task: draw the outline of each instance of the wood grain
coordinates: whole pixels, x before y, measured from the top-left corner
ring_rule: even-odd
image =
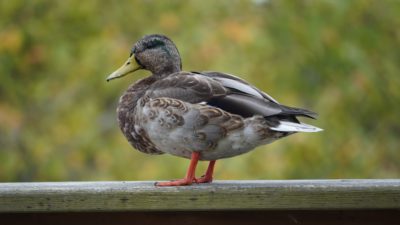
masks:
[[[217,181],[211,184],[203,184],[184,187],[155,187],[153,182],[55,182],[33,183],[0,183],[0,212],[83,212],[126,211],[173,211],[246,210],[318,210],[331,209],[342,210],[350,209],[354,210],[363,209],[400,209],[400,179],[385,179],[383,180],[286,180],[254,181]]]

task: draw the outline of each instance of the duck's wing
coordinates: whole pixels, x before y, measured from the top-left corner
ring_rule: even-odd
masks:
[[[219,72],[211,71],[206,71],[199,73],[209,77],[220,82],[226,87],[233,90],[234,91],[247,94],[255,97],[264,99],[279,104],[276,100],[269,95],[267,93],[263,92],[254,86],[250,84],[244,80],[236,76],[229,74]],[[195,72],[193,73],[197,73],[199,72]]]
[[[222,108],[228,108],[232,111],[233,109],[237,114],[244,115],[246,117],[256,115],[273,116],[277,115],[290,116],[290,115],[297,116],[303,116],[315,119],[317,114],[309,110],[281,105],[273,98],[271,96],[255,87],[244,80],[230,74],[211,71],[205,71],[200,73],[215,80],[219,81],[222,85],[230,90],[230,93],[222,98],[217,98],[213,99],[209,102],[211,105],[222,106]],[[239,106],[246,106],[244,108]]]
[[[265,117],[276,116],[303,116],[315,118],[316,114],[308,110],[290,107],[281,105],[271,97],[243,80],[234,76],[217,72],[205,72],[201,73],[195,72],[181,72],[169,76],[154,83],[148,90],[146,95],[152,98],[165,97],[173,98],[196,104],[205,104],[219,108],[234,114],[240,115],[246,118],[256,115],[261,115]]]

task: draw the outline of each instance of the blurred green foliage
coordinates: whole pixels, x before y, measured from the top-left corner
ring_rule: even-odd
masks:
[[[297,134],[239,157],[218,161],[216,172],[216,179],[396,178],[400,177],[400,153],[399,149],[400,127],[400,1],[360,0],[356,1],[334,0],[282,1],[278,0],[230,1],[99,1],[0,1],[0,181],[110,180],[147,180],[180,178],[184,174],[189,161],[171,156],[150,156],[133,150],[117,127],[115,108],[119,97],[129,84],[149,74],[145,70],[109,83],[105,83],[106,76],[125,61],[133,43],[145,34],[156,33],[165,34],[175,41],[181,53],[185,70],[216,70],[238,75],[270,94],[283,104],[308,108],[321,114],[317,121],[305,121],[323,128],[324,132],[313,134]],[[204,170],[207,164],[202,162],[199,170]]]

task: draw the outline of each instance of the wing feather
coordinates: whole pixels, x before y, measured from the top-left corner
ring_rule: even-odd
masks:
[[[234,114],[240,115],[246,118],[256,115],[261,115],[266,117],[275,116],[304,116],[312,118],[316,118],[316,113],[303,109],[285,106],[278,103],[275,99],[239,78],[232,75],[215,72],[205,72],[201,73],[195,72],[181,72],[167,77],[154,83],[145,94],[151,98],[166,97],[173,98],[196,104],[208,104]]]

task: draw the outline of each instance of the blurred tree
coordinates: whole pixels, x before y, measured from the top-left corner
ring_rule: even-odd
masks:
[[[181,53],[185,70],[217,70],[239,75],[273,96],[284,104],[309,108],[319,113],[321,118],[313,123],[325,129],[321,134],[298,134],[248,154],[219,162],[216,177],[220,179],[319,178],[387,178],[400,176],[399,136],[400,132],[400,66],[400,16],[400,4],[396,1],[375,1],[371,0],[349,1],[288,1],[266,0],[242,1],[123,1],[103,3],[96,1],[18,1],[0,1],[0,165],[0,181],[91,180],[116,179],[167,179],[181,176],[189,162],[172,156],[151,156],[132,150],[118,129],[115,112],[118,97],[129,83],[149,73],[141,72],[132,77],[106,84],[105,77],[125,60],[133,43],[143,35],[151,33],[161,33],[171,37],[176,43]]]

